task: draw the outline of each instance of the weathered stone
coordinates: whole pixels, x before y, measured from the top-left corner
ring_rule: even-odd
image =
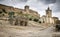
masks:
[[[18,16],[15,21],[15,25],[26,26],[27,26],[28,22],[28,18],[22,16]]]

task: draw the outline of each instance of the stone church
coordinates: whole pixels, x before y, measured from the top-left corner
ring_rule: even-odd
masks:
[[[46,15],[43,15],[40,19],[41,23],[53,24],[55,24],[58,19],[59,21],[58,17],[52,17],[52,10],[48,7],[46,11]]]

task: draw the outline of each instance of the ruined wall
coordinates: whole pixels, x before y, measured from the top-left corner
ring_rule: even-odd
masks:
[[[11,6],[8,6],[0,4],[0,10],[1,12],[3,8],[7,13],[7,17],[9,12],[14,12],[16,17],[16,15],[18,15],[22,10],[22,12],[33,16],[37,18],[40,18],[40,14],[39,16],[38,12],[35,11],[30,9],[28,10],[29,9],[24,10],[26,9],[21,9],[15,8]]]

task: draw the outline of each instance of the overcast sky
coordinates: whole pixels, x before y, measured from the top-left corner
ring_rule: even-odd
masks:
[[[38,12],[42,17],[43,14],[44,16],[46,12],[45,11],[49,5],[50,9],[51,8],[53,16],[59,17],[60,19],[60,0],[0,0],[0,4],[3,4],[16,7],[19,8],[24,8],[25,5],[29,5],[30,7],[30,9],[32,9]]]

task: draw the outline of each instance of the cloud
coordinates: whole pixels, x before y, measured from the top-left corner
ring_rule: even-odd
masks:
[[[10,5],[14,6],[13,5],[19,4],[17,3],[21,4],[19,3],[25,3],[29,0],[0,0],[0,4]]]
[[[56,3],[56,0],[46,0],[45,3],[47,4]]]
[[[17,3],[23,3],[29,1],[27,0],[10,0]]]
[[[60,12],[60,0],[37,0],[42,2],[46,5],[47,5],[51,6],[52,4],[52,8],[54,12]]]
[[[57,3],[56,2],[56,0],[39,0],[37,1],[41,1],[45,4]]]
[[[0,1],[4,1],[5,0],[0,0]]]
[[[55,12],[60,12],[60,0],[56,0],[56,2],[54,6],[55,6],[54,9]]]

